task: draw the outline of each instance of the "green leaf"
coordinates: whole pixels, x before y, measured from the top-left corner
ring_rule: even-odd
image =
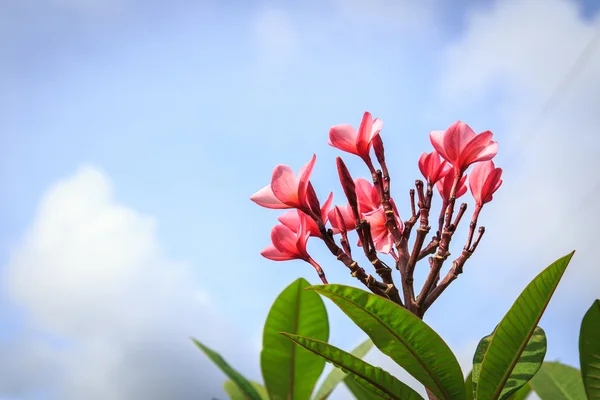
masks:
[[[328,361],[348,374],[365,389],[380,396],[385,399],[394,400],[404,400],[423,399],[420,395],[408,386],[401,382],[386,371],[378,367],[373,366],[358,358],[336,347],[324,342],[300,336],[282,332],[282,334],[310,351]]]
[[[600,400],[600,300],[595,300],[592,305],[586,313],[582,321],[579,339],[579,348],[581,372],[587,395],[590,400]]]
[[[353,287],[334,284],[313,286],[310,288],[330,299],[360,327],[373,341],[376,347],[383,353],[390,357],[405,370],[441,399],[465,399],[465,390],[463,376],[459,364],[451,350],[436,332],[416,316],[398,305],[381,297]]]
[[[557,260],[545,269],[528,284],[499,324],[495,329],[481,365],[481,370],[476,388],[475,400],[494,400],[499,399],[504,387],[531,337],[549,302],[574,253],[571,253]]]
[[[542,400],[587,400],[580,372],[578,369],[556,362],[544,362],[542,367],[530,382],[531,387]]]
[[[238,372],[234,369],[217,353],[201,343],[197,339],[192,339],[196,346],[206,354],[221,370],[223,372],[237,385],[242,393],[250,400],[263,400],[251,383]]]
[[[505,384],[498,399],[506,399],[529,381],[539,370],[543,362],[547,348],[547,342],[545,333],[541,327],[536,327],[524,350]],[[476,350],[473,361],[473,395],[475,395],[479,381],[481,368],[481,364],[492,340],[494,334],[483,337]]]
[[[525,400],[529,395],[531,391],[531,388],[529,384],[526,384],[519,389],[508,398],[510,400]]]
[[[328,398],[338,384],[348,376],[340,369],[334,368],[329,374],[323,382],[321,386],[314,397],[314,400],[324,400]],[[372,347],[373,343],[371,339],[367,339],[349,353],[359,358],[363,358],[366,354]]]
[[[344,375],[348,378],[344,380],[344,383],[357,400],[379,400],[382,398],[376,394],[371,392],[362,386],[354,379],[352,379],[350,375]],[[343,373],[342,369],[335,368],[335,370]]]
[[[236,383],[231,380],[227,380],[224,384],[224,390],[229,396],[231,400],[247,400],[248,398],[244,394]],[[253,381],[249,381],[254,388],[259,394],[262,400],[269,400],[268,394],[265,388],[259,383]]]
[[[473,400],[473,396],[474,394],[472,378],[473,374],[472,370],[467,377],[465,383],[466,396],[466,400]]]
[[[278,333],[282,331],[312,337],[320,340],[327,341],[329,336],[329,326],[327,313],[322,299],[315,292],[303,290],[310,285],[305,279],[299,278],[282,291],[273,304],[270,310],[264,327],[263,338],[263,348],[261,354],[261,368],[264,382],[271,400],[308,400],[320,375],[324,368],[326,362]]]

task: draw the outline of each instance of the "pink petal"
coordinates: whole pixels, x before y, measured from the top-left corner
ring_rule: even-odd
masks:
[[[334,126],[330,129],[329,136],[329,145],[337,148],[343,151],[358,155],[359,154],[356,145],[357,137],[357,133],[351,125],[347,124],[342,124]]]
[[[274,246],[278,250],[283,254],[295,258],[299,258],[300,255],[298,251],[296,243],[297,241],[297,237],[295,233],[284,225],[276,225],[272,230],[271,235],[271,239]]]
[[[472,194],[477,203],[480,203],[482,198],[482,189],[487,178],[489,174],[494,168],[493,162],[489,161],[490,162],[485,162],[476,164],[470,174],[469,179],[469,186]]]
[[[369,146],[372,132],[373,128],[373,121],[372,116],[369,112],[365,112],[359,128],[357,137],[356,142],[356,148],[358,152],[359,156],[364,157],[368,156],[369,150]]]
[[[435,183],[443,176],[444,176],[451,167],[448,165],[446,160],[440,161],[440,156],[435,150],[428,154],[424,152],[419,159],[419,168],[421,172],[425,178],[428,182]]]
[[[306,245],[308,240],[311,235],[311,233],[307,228],[306,224],[309,220],[312,221],[308,216],[301,214],[301,220],[300,229],[297,236],[296,243],[296,248],[298,252],[298,258],[305,260],[309,260],[309,256],[306,250]]]
[[[494,192],[499,188],[502,182],[501,180],[502,170],[501,168],[496,168],[488,175],[483,186],[482,192],[482,196],[481,200],[483,204],[492,201]]]
[[[496,142],[490,141],[494,134],[488,130],[475,136],[465,147],[460,155],[459,165],[463,171],[471,164],[478,161],[484,161],[489,160],[496,155],[498,147]],[[491,146],[489,150],[486,147]]]
[[[446,160],[450,162],[451,162],[449,159],[444,147],[444,139],[445,131],[431,131],[430,134],[430,140],[435,150]]]
[[[355,229],[355,219],[351,208],[348,204],[345,206],[338,207],[347,231],[351,231],[351,230]],[[333,208],[329,213],[329,220],[332,226],[334,234],[340,233],[339,225],[337,224],[337,220],[335,216],[335,212]]]
[[[289,210],[283,214],[278,217],[278,221],[295,233],[297,233],[299,229],[300,223],[300,218],[297,210]]]
[[[372,128],[369,142],[371,142],[374,137],[378,135],[382,129],[383,125],[383,121],[378,118],[377,118],[373,121]]]
[[[250,197],[251,200],[257,204],[266,208],[275,209],[287,209],[291,207],[283,203],[274,195],[271,185],[268,185],[263,188]]]
[[[342,212],[338,206],[334,206],[334,207],[329,213],[328,217],[331,222],[332,227],[335,234],[343,232],[347,232],[347,229],[345,229],[345,222],[343,217]]]
[[[391,236],[385,225],[386,217],[382,206],[380,208],[364,215],[364,218],[369,222],[371,229],[371,234],[377,251],[386,254],[390,254],[392,242]]]
[[[495,185],[493,189],[493,192],[497,191],[501,185],[502,185],[503,181],[502,179],[498,179],[498,180]],[[500,176],[503,170],[499,168],[498,170],[500,170]]]
[[[455,176],[454,170],[449,170],[447,174],[437,182],[436,187],[438,191],[444,202],[448,202],[451,194],[452,188],[454,182]],[[465,183],[466,181],[467,175],[464,175],[459,182],[459,185],[457,189],[456,198],[458,198],[465,194],[467,190]]]
[[[472,162],[488,161],[489,160],[493,159],[496,155],[498,151],[498,143],[494,141],[490,141],[489,145],[485,146],[485,148],[479,152]]]
[[[451,165],[445,160],[441,162],[436,171],[433,177],[434,182],[436,182],[443,176],[453,169]]]
[[[312,173],[316,160],[316,155],[313,154],[313,156],[307,164],[301,168],[299,175],[299,184],[297,187],[297,195],[301,204],[307,204],[306,195],[308,186],[310,182],[310,177]]]
[[[330,192],[330,194],[325,202],[321,208],[321,216],[325,224],[327,221],[329,210],[330,210],[333,198],[333,192]]]
[[[272,175],[271,186],[273,192],[276,198],[281,202],[289,206],[288,208],[293,207],[295,208],[300,206],[298,194],[299,181],[298,180],[289,166],[283,165],[277,165],[274,170]]]
[[[311,236],[320,237],[321,235],[317,225],[312,218],[309,217],[300,210],[291,210],[278,217],[279,222],[288,228],[297,235],[298,235],[300,231],[301,219],[304,219],[305,229]]]
[[[381,201],[378,189],[373,185],[372,184],[371,195],[371,200],[372,208],[378,208],[380,205],[381,207]]]
[[[389,254],[391,251],[393,241],[391,235],[388,233],[376,238],[374,238],[374,243],[377,251],[384,254]]]
[[[264,257],[271,260],[276,261],[286,261],[294,259],[295,258],[290,256],[282,253],[278,250],[272,245],[271,245],[262,250],[260,254]]]
[[[457,163],[460,159],[464,148],[476,135],[474,131],[466,124],[460,121],[457,121],[449,128],[444,135],[443,146],[448,157],[448,161],[457,167]]]
[[[426,179],[428,179],[429,172],[427,167],[428,165],[429,156],[427,153],[423,152],[420,157],[418,162],[418,166],[421,173],[424,177]]]
[[[356,192],[357,197],[359,205],[359,211],[362,213],[371,211],[378,206],[373,207],[372,197],[371,199],[373,185],[370,182],[363,178],[358,178],[354,180]]]

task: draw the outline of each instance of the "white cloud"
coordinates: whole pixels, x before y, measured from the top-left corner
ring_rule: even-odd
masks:
[[[0,378],[0,393],[15,394],[41,390],[45,393],[55,392],[60,399],[136,399],[207,398],[221,394],[220,386],[225,377],[192,344],[188,337],[194,336],[215,348],[240,369],[246,368],[245,355],[246,342],[235,347],[231,327],[216,313],[207,292],[199,289],[197,275],[189,265],[167,259],[157,240],[155,221],[115,202],[111,183],[103,173],[92,167],[85,167],[69,178],[53,186],[43,197],[35,221],[5,269],[2,280],[8,301],[23,309],[26,320],[22,335],[6,348],[0,349],[4,363],[14,367]],[[27,351],[10,351],[16,347]]]
[[[578,251],[557,295],[562,299],[554,303],[564,311],[587,306],[594,297],[600,297],[600,271],[595,260],[593,243],[600,218],[600,202],[594,201],[600,192],[598,125],[600,116],[594,108],[600,101],[600,52],[597,48],[578,75],[569,79],[569,84],[546,113],[539,115],[542,105],[562,81],[600,27],[600,19],[587,20],[582,17],[576,3],[564,0],[544,1],[497,1],[491,10],[471,14],[465,34],[445,52],[445,73],[441,87],[441,95],[463,111],[490,98],[501,85],[503,96],[497,107],[503,132],[495,132],[501,144],[497,165],[505,167],[504,184],[483,217],[487,226],[486,241],[493,243],[485,256],[493,258],[496,265],[505,265],[501,273],[506,279],[489,279],[489,271],[478,270],[483,285],[490,285],[513,298],[523,286],[514,291],[505,283],[514,279],[525,284],[544,266],[573,249]]]
[[[575,366],[578,323],[593,299],[600,297],[600,273],[594,246],[597,228],[600,223],[600,181],[599,136],[600,116],[596,109],[600,101],[600,48],[589,58],[588,63],[557,99],[551,110],[537,119],[543,104],[572,67],[599,27],[599,18],[584,20],[574,2],[555,0],[543,2],[523,1],[496,1],[493,8],[470,13],[465,31],[457,40],[445,49],[440,61],[443,71],[439,88],[439,109],[467,122],[481,117],[477,113],[481,103],[494,103],[495,124],[503,130],[494,130],[501,149],[495,164],[504,168],[504,183],[492,203],[483,210],[481,221],[487,228],[482,245],[464,273],[449,289],[462,291],[480,300],[459,313],[488,318],[490,306],[500,302],[508,307],[528,282],[548,264],[573,249],[577,252],[542,322],[549,337],[549,352]],[[475,326],[465,325],[464,335],[454,339],[454,350],[465,374],[470,371],[473,354],[479,339],[470,333]],[[419,385],[387,357],[376,352],[366,359],[383,367],[416,389]],[[478,279],[464,279],[470,274]]]
[[[442,89],[447,98],[456,102],[459,98],[461,103],[474,104],[481,100],[494,86],[508,82],[509,86],[503,86],[513,97],[532,96],[533,101],[540,102],[549,96],[559,80],[563,77],[584,48],[594,32],[594,24],[581,20],[576,2],[564,0],[553,0],[543,3],[530,0],[511,0],[507,1],[496,1],[494,7],[488,11],[476,11],[468,14],[466,31],[460,40],[447,48],[444,63],[444,79]]]

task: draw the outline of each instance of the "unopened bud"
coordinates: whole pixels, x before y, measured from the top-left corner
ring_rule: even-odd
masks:
[[[338,206],[334,206],[334,212],[335,222],[338,230],[342,233],[343,237],[347,236],[347,231],[345,222],[340,210],[339,210]]]
[[[310,209],[314,214],[320,218],[321,218],[321,213],[320,204],[312,183],[309,183],[307,190],[307,199]]]
[[[350,206],[355,213],[357,213],[358,207],[356,191],[354,182],[345,164],[341,158],[337,156],[336,160],[338,172],[341,184],[344,192],[348,200]]]
[[[385,162],[384,148],[382,140],[380,135],[376,135],[372,140],[373,148],[374,148],[374,152],[378,161],[380,164],[384,164]]]

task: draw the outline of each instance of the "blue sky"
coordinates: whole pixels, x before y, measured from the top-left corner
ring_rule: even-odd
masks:
[[[501,147],[495,163],[505,169],[503,187],[481,217],[488,232],[464,273],[432,308],[425,320],[438,329],[466,367],[479,337],[489,333],[523,287],[547,264],[575,248],[579,251],[542,324],[549,337],[548,357],[577,365],[577,323],[593,299],[600,297],[600,270],[592,252],[600,207],[593,200],[599,187],[596,103],[600,100],[600,51],[595,51],[561,94],[552,96],[599,27],[599,6],[591,1],[525,1],[397,2],[393,1],[261,2],[71,0],[9,1],[0,4],[0,48],[4,55],[0,73],[0,281],[2,285],[0,347],[0,396],[17,399],[52,398],[145,399],[222,397],[222,376],[187,342],[190,334],[213,346],[246,375],[260,380],[258,365],[261,328],[272,301],[285,286],[300,275],[317,284],[312,268],[299,262],[275,263],[260,257],[278,213],[255,206],[248,197],[269,182],[273,166],[283,162],[296,170],[317,153],[313,183],[322,198],[333,189],[336,203],[343,203],[333,160],[340,153],[326,144],[329,127],[341,123],[358,124],[365,109],[384,120],[383,134],[401,215],[406,218],[408,188],[419,175],[416,161],[422,152],[431,150],[427,132],[445,128],[459,118],[478,131],[492,130]],[[349,349],[365,337],[328,303],[333,325],[331,343]],[[332,282],[356,284],[317,241],[309,246]],[[365,176],[365,167],[350,155],[344,157],[355,176]],[[392,369],[389,360],[374,352],[368,360]],[[542,105],[552,97],[552,110],[542,113]]]

